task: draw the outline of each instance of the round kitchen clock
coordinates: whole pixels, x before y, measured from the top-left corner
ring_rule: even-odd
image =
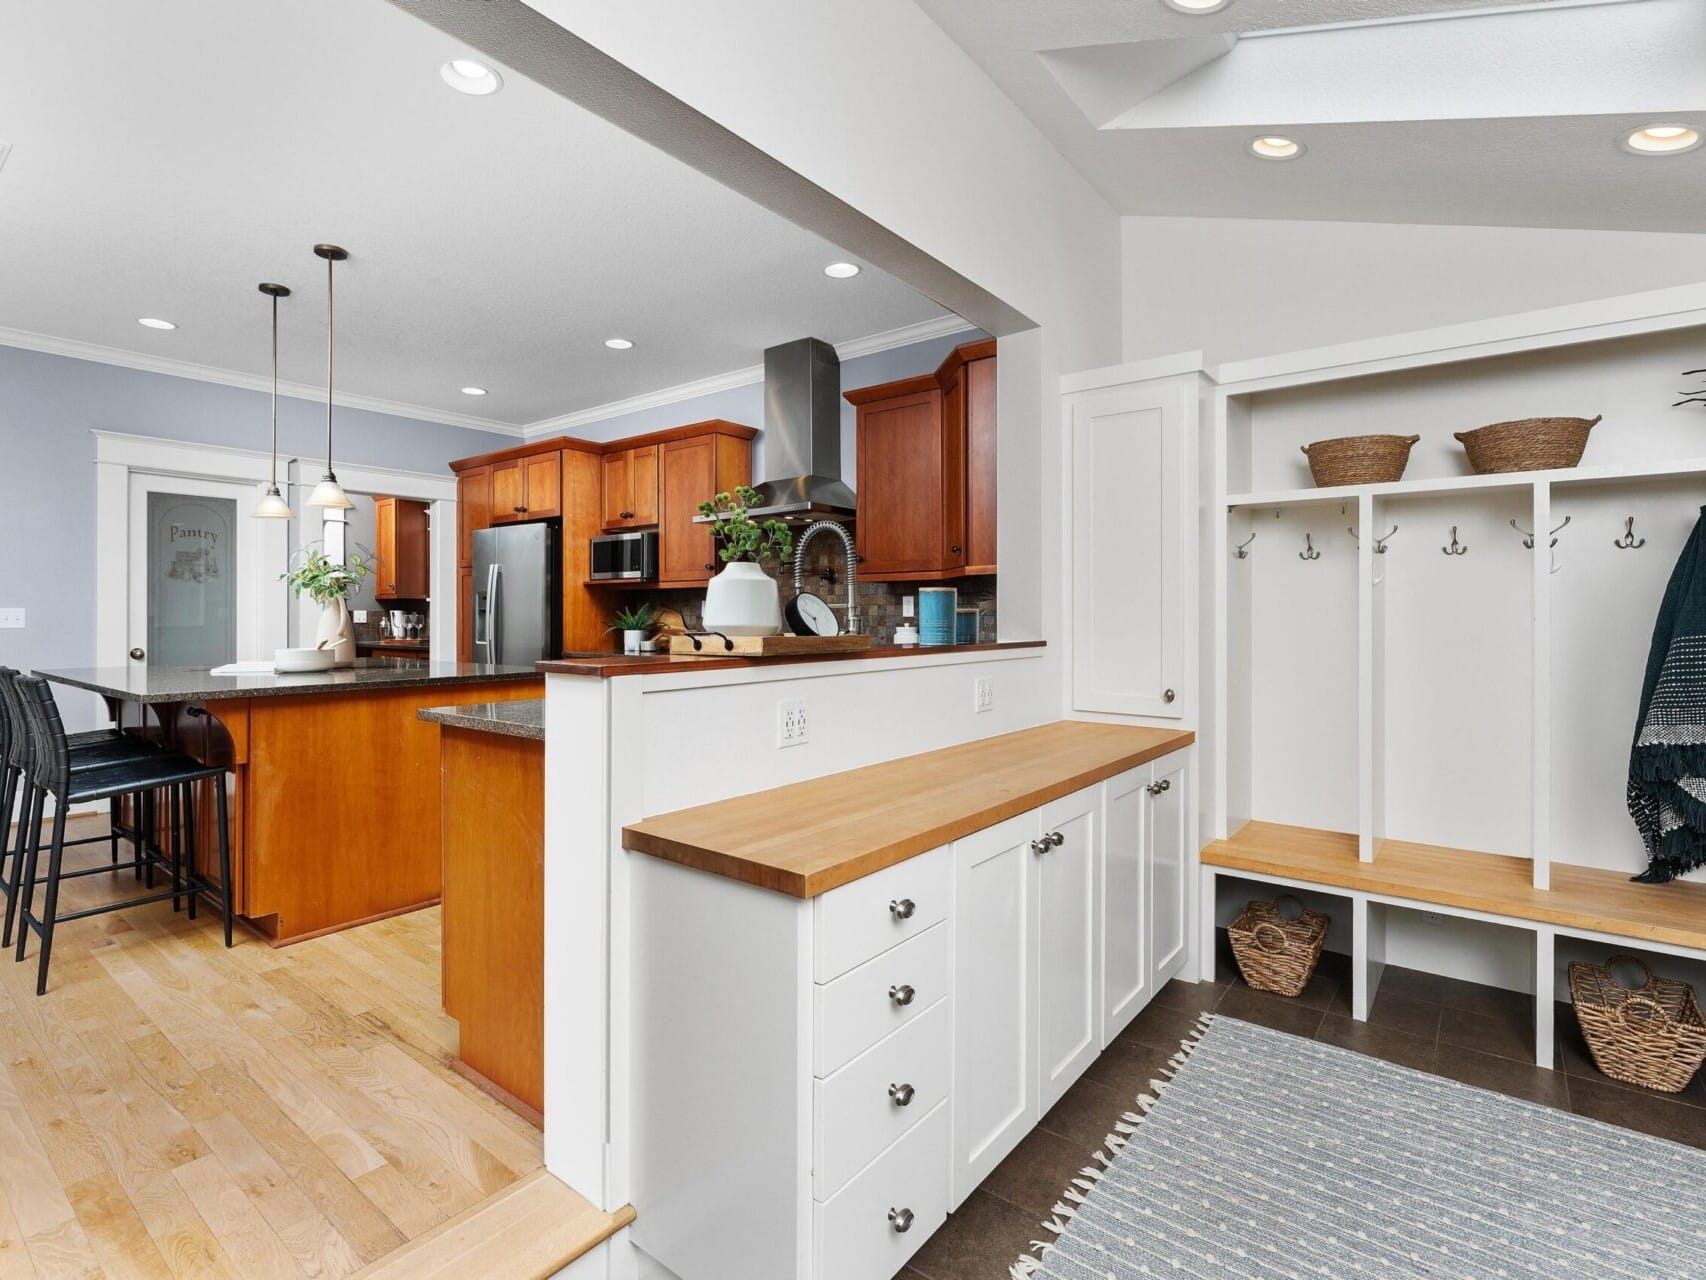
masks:
[[[840,630],[837,618],[829,605],[820,597],[809,592],[802,592],[786,606],[786,617],[793,634],[803,636],[836,636]]]

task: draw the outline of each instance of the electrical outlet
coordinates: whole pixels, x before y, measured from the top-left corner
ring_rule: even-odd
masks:
[[[976,678],[974,686],[974,711],[978,713],[989,712],[993,710],[993,677],[983,676]]]
[[[25,629],[25,608],[0,608],[0,629]]]
[[[808,722],[805,698],[782,699],[777,703],[778,717],[778,748],[802,745],[808,741]]]

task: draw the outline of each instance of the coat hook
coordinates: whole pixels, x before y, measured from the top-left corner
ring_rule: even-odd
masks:
[[[1376,538],[1373,550],[1373,554],[1382,555],[1387,552],[1387,543],[1400,527],[1395,524],[1386,534]],[[1360,543],[1360,537],[1354,526],[1347,526],[1347,532]]]
[[[1250,537],[1236,547],[1235,550],[1236,557],[1241,560],[1249,559],[1249,553],[1247,549],[1255,539],[1256,535],[1253,530]]]
[[[1306,547],[1304,551],[1298,553],[1300,559],[1308,561],[1318,560],[1321,557],[1321,553],[1313,547],[1311,534],[1306,533]]]
[[[1625,534],[1622,538],[1614,539],[1614,546],[1623,549],[1637,549],[1645,545],[1647,540],[1643,537],[1637,540],[1633,533],[1633,516],[1628,516],[1625,522]]]
[[[1452,526],[1450,532],[1450,544],[1441,548],[1442,552],[1449,556],[1460,556],[1466,553],[1467,549],[1466,545],[1460,544],[1457,537],[1457,526]]]
[[[1533,549],[1535,545],[1535,539],[1533,533],[1521,527],[1513,517],[1509,522],[1510,526],[1517,531],[1524,534],[1523,544],[1526,549]],[[1573,517],[1565,516],[1564,520],[1550,531],[1551,537],[1548,547],[1555,547],[1558,541],[1555,535],[1568,525]]]

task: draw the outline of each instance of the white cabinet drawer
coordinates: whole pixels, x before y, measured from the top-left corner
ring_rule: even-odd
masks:
[[[947,1103],[941,1104],[884,1154],[830,1200],[814,1205],[816,1280],[884,1280],[895,1275],[946,1218],[949,1131]]]
[[[815,982],[826,983],[895,945],[920,934],[946,917],[950,901],[952,865],[950,851],[944,846],[820,895],[815,902]]]
[[[951,1024],[948,1001],[943,999],[828,1078],[814,1083],[814,1195],[825,1201],[948,1096]]]
[[[938,924],[832,981],[814,988],[814,1075],[823,1079],[933,1006],[949,989],[949,939],[946,924]]]

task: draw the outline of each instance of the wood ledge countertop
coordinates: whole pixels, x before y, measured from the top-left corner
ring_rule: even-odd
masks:
[[[1192,731],[1062,721],[649,818],[623,829],[626,848],[795,897],[811,898],[1190,745],[1196,738]]]
[[[966,645],[934,646],[878,647],[860,651],[759,658],[704,657],[688,655],[582,655],[536,663],[536,669],[539,673],[604,678],[622,676],[656,674],[684,670],[701,671],[758,666],[772,666],[803,662],[856,661],[875,659],[1042,648],[1047,642],[1039,640]]]

